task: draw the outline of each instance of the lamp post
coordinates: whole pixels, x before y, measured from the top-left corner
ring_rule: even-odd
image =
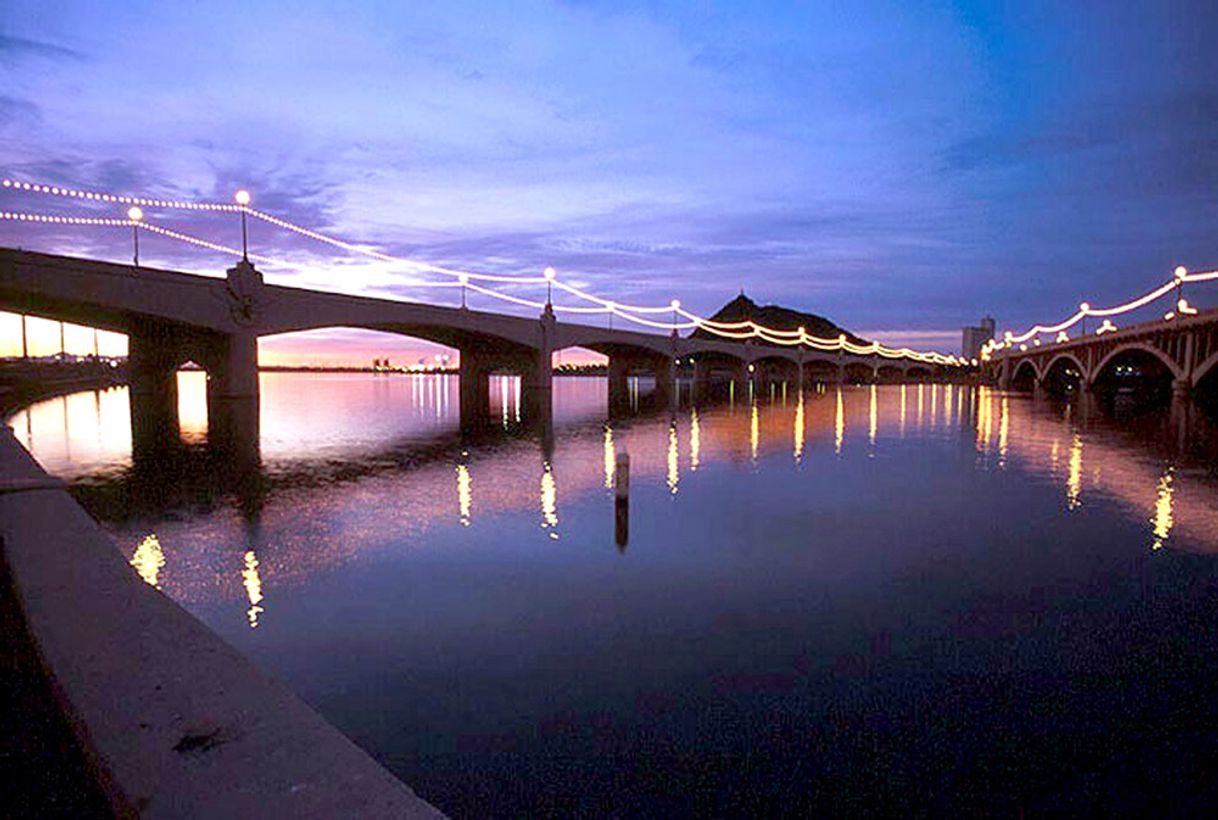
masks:
[[[133,262],[135,267],[139,267],[139,245],[138,238],[139,226],[143,216],[142,209],[137,206],[133,206],[127,210],[127,215],[132,225],[133,247]]]
[[[247,190],[241,189],[236,192],[234,196],[235,201],[240,207],[242,235],[242,245],[243,261],[249,262],[248,255],[247,228],[246,213],[251,200],[251,196]]]
[[[556,272],[553,266],[548,266],[543,270],[543,275],[547,283],[547,308],[552,309],[552,289],[553,281],[556,276]]]

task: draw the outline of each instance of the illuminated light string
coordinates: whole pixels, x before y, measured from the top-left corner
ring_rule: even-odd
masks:
[[[0,181],[0,186],[22,193],[39,193],[87,200],[190,210],[240,212],[301,235],[350,252],[409,267],[415,270],[454,276],[478,292],[523,306],[544,307],[549,304],[513,296],[473,285],[470,279],[519,285],[549,283],[579,298],[596,303],[598,308],[550,305],[554,310],[575,313],[611,313],[642,326],[671,331],[700,328],[725,338],[737,339],[760,338],[771,343],[792,346],[804,345],[827,351],[842,350],[860,355],[876,355],[952,365],[964,364],[965,360],[949,355],[888,348],[876,343],[869,346],[853,346],[843,338],[829,339],[808,335],[802,328],[792,331],[765,327],[748,320],[737,322],[720,322],[685,311],[675,299],[667,307],[627,305],[604,299],[558,280],[549,268],[545,277],[526,277],[479,273],[434,265],[391,255],[316,231],[250,207],[246,200],[236,205],[165,200],[81,190],[5,178]],[[235,249],[139,221],[140,227],[208,249],[231,253]],[[662,313],[671,310],[674,314],[673,322],[658,322],[644,318],[638,313]],[[129,219],[110,222],[66,224],[133,224]],[[265,262],[297,268],[301,267],[255,256]],[[676,314],[685,317],[687,322],[676,322]]]
[[[1060,323],[1052,325],[1034,325],[1023,333],[1017,334],[1007,331],[1001,341],[993,340],[986,345],[985,353],[1001,348],[1019,345],[1040,334],[1055,334],[1057,343],[1069,341],[1067,330],[1088,316],[1106,317],[1097,334],[1115,331],[1116,327],[1107,319],[1145,306],[1161,298],[1186,283],[1206,282],[1218,279],[1218,270],[1191,274],[1184,267],[1176,267],[1171,279],[1141,296],[1122,304],[1107,308],[1094,308],[1087,302],[1081,303],[1078,310]],[[1165,314],[1164,319],[1169,320],[1178,315],[1192,315],[1198,311],[1182,298],[1177,300],[1176,309]]]
[[[75,189],[38,183],[25,182],[4,177],[0,182],[0,187],[20,192],[39,193],[88,201],[109,202],[154,207],[204,211],[224,211],[233,212],[241,210],[241,206],[222,203],[193,202],[178,200],[166,200]]]
[[[909,358],[940,364],[957,364],[955,357],[934,353],[918,353],[907,348],[889,349],[877,343],[865,346],[853,345],[841,337],[835,340],[826,340],[805,334],[802,329],[794,331],[776,331],[751,322],[726,323],[751,327],[750,331],[738,333],[707,328],[718,335],[735,339],[761,338],[775,344],[790,346],[804,345],[828,351],[843,350],[860,355],[879,355],[889,358]],[[0,219],[55,224],[93,225],[115,227],[134,227],[202,248],[240,257],[244,254],[238,249],[148,222],[140,218],[115,219],[7,212],[0,212]],[[619,304],[592,296],[592,300],[601,303],[600,307],[550,306],[556,310],[584,314],[614,313],[642,325],[664,330],[692,329],[703,326],[699,317],[674,307],[648,309],[654,312],[671,310],[694,318],[684,323],[659,322],[632,315]],[[465,287],[495,298],[531,308],[544,309],[547,303],[506,294],[466,281],[451,282],[413,282],[408,287]],[[266,264],[306,271],[308,267],[258,254],[249,254],[249,258]],[[579,295],[580,290],[560,282],[560,288]],[[384,254],[374,253],[389,262],[403,261]],[[510,277],[499,277],[498,281],[521,281]],[[780,338],[789,334],[797,334],[795,339]],[[539,281],[550,281],[549,277],[542,277]]]

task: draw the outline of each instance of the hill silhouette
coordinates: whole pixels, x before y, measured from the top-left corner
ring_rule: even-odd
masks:
[[[796,330],[802,326],[808,335],[833,339],[844,333],[851,343],[859,345],[869,344],[869,342],[819,315],[802,312],[776,305],[759,305],[742,292],[722,307],[710,318],[715,321],[728,322],[752,321],[760,325],[780,330]],[[702,328],[697,328],[691,338],[708,339],[722,338]],[[756,343],[760,345],[769,344],[757,338]]]

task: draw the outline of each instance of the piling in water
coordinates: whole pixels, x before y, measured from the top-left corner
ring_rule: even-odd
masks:
[[[620,452],[616,454],[615,469],[615,541],[620,551],[624,551],[628,542],[629,524],[629,467],[630,461],[628,453]]]

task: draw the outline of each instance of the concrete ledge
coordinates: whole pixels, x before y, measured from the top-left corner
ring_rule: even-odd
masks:
[[[140,580],[107,537],[65,491],[56,487],[5,427],[0,433],[0,483],[24,491],[0,493],[0,534],[3,550],[30,631],[77,734],[119,813],[158,817],[388,817],[433,818],[441,815],[280,684],[158,591]]]

